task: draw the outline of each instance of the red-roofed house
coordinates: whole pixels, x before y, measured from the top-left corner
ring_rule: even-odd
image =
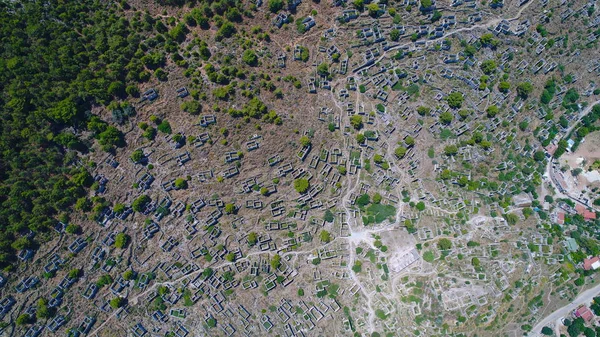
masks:
[[[583,216],[586,221],[595,220],[596,218],[596,213],[591,211],[585,210]]]
[[[584,270],[595,270],[599,268],[600,268],[600,257],[596,256],[595,257],[589,258],[584,259],[583,264],[583,266]]]
[[[580,317],[584,319],[587,322],[591,321],[594,317],[593,313],[591,311],[587,306],[584,305],[580,307],[574,312],[575,317]]]
[[[565,216],[564,212],[558,212],[557,217],[557,223],[560,225],[564,224]]]
[[[594,220],[596,219],[596,215],[595,212],[590,211],[586,209],[583,205],[577,204],[575,207],[576,212],[581,215],[583,216],[586,221]]]

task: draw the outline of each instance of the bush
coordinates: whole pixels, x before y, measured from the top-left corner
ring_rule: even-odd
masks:
[[[113,281],[112,277],[108,274],[105,274],[100,277],[96,283],[96,285],[100,288],[106,285],[108,285],[112,283]]]
[[[279,254],[275,254],[277,255],[274,255],[270,262],[271,267],[275,270],[278,269],[281,264],[281,257]]]
[[[115,244],[114,244],[116,248],[122,249],[126,247],[130,239],[128,235],[124,233],[120,233],[116,235],[115,240]]]
[[[228,214],[232,214],[236,213],[236,207],[233,203],[229,203],[225,205],[225,212]]]
[[[132,209],[137,212],[142,212],[145,208],[148,203],[150,203],[151,199],[150,197],[146,195],[143,195],[134,200],[134,202],[132,204]]]
[[[68,274],[68,278],[71,279],[78,279],[80,275],[81,271],[82,270],[76,269],[72,269]]]
[[[188,186],[188,184],[186,180],[182,178],[177,178],[174,183],[175,188],[178,189],[186,189]]]
[[[133,162],[137,163],[141,162],[144,157],[144,155],[143,150],[139,149],[136,149],[132,154],[130,158],[131,158]]]
[[[124,277],[122,278],[128,281],[134,279],[136,275],[134,271],[132,270],[128,270],[124,272],[122,276]]]
[[[522,99],[526,99],[533,90],[533,86],[531,83],[527,82],[523,82],[519,83],[516,89],[518,94]]]
[[[442,124],[446,124],[447,125],[451,123],[453,119],[453,114],[447,111],[442,113],[441,113],[439,117]]]
[[[449,95],[446,98],[447,101],[449,106],[454,109],[457,109],[461,107],[464,100],[464,99],[463,95],[459,92],[454,92]]]
[[[361,207],[363,207],[369,204],[370,202],[370,197],[369,195],[365,193],[357,198],[355,203]]]
[[[125,305],[126,303],[126,299],[121,297],[116,297],[109,301],[110,306],[114,309],[117,309]]]
[[[302,136],[300,139],[300,143],[303,147],[310,146],[311,144],[311,140],[306,136]]]
[[[22,314],[18,316],[16,320],[16,324],[21,326],[24,325],[32,323],[32,317],[28,314]]]
[[[456,155],[458,151],[458,147],[455,145],[449,145],[444,148],[444,151],[447,156],[452,156]]]
[[[432,251],[425,251],[423,254],[423,260],[430,263],[434,261],[435,257]]]
[[[495,61],[493,60],[485,60],[487,61],[483,61],[480,67],[484,74],[488,75],[494,72],[497,67],[497,65]]]
[[[505,81],[501,81],[498,86],[498,90],[503,93],[505,93],[509,91],[510,87],[510,83]]]
[[[77,234],[81,232],[81,227],[78,225],[73,224],[69,224],[65,229],[66,232],[70,234]]]
[[[258,58],[256,54],[253,50],[248,49],[243,53],[242,57],[242,61],[248,65],[253,67],[257,65],[258,63]]]
[[[300,179],[296,179],[294,182],[294,187],[297,192],[302,194],[306,193],[309,188],[310,185],[308,180],[301,178]]]
[[[253,232],[249,232],[247,240],[249,245],[253,246],[254,245],[258,242],[258,237],[257,233]]]
[[[167,120],[163,120],[160,124],[157,125],[157,129],[163,133],[167,134],[171,134],[172,132],[172,130],[170,124]]]
[[[269,0],[268,2],[268,6],[269,10],[273,13],[276,13],[283,8],[284,2],[283,4],[283,0]]]
[[[499,108],[495,105],[491,105],[486,109],[487,115],[489,118],[493,118],[498,114],[499,110]]]
[[[359,130],[363,127],[363,121],[361,116],[359,115],[354,115],[350,117],[350,123],[354,129]]]
[[[200,114],[202,110],[202,106],[198,101],[192,100],[191,101],[187,101],[181,104],[181,109],[186,112],[190,113],[192,115],[196,115]]]
[[[452,243],[449,239],[445,238],[443,238],[439,240],[437,244],[439,249],[442,250],[447,250],[452,248]]]
[[[407,149],[406,147],[400,146],[395,149],[394,154],[395,154],[397,158],[401,159],[406,155]]]
[[[324,230],[323,229],[320,233],[319,237],[321,241],[325,243],[329,243],[332,240],[331,235],[328,231]]]

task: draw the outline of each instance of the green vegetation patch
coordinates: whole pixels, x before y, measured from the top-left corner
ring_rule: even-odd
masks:
[[[373,223],[380,223],[389,218],[395,216],[396,212],[396,208],[391,205],[386,205],[378,203],[374,203],[367,207],[366,210],[367,216],[363,218],[364,224],[367,225]]]

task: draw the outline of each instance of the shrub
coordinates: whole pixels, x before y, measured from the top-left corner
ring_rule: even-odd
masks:
[[[324,230],[322,230],[319,236],[321,241],[325,243],[329,243],[332,240],[331,235],[328,231]]]
[[[308,180],[301,178],[300,179],[296,179],[294,182],[294,187],[297,192],[302,194],[306,193],[309,188],[310,185]]]
[[[464,99],[463,95],[459,92],[454,92],[449,95],[446,98],[447,101],[449,106],[454,109],[457,109],[461,107],[464,100]]]
[[[130,239],[128,235],[124,233],[120,233],[116,235],[115,240],[115,244],[114,244],[116,248],[122,249],[126,247]]]
[[[116,297],[109,301],[110,306],[114,309],[117,309],[125,305],[126,303],[126,299],[121,297]]]
[[[253,67],[257,65],[258,63],[258,58],[256,54],[253,50],[249,49],[248,49],[243,53],[242,57],[242,61],[248,65]]]

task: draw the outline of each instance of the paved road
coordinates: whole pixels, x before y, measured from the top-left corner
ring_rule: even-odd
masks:
[[[534,327],[529,335],[531,337],[542,336],[541,329],[545,326],[552,327],[553,324],[556,336],[560,335],[558,330],[561,323],[560,323],[562,318],[569,315],[573,311],[581,304],[588,304],[592,301],[593,297],[600,293],[600,283],[594,287],[587,290],[578,295],[576,299],[570,303],[558,309],[547,316]]]

